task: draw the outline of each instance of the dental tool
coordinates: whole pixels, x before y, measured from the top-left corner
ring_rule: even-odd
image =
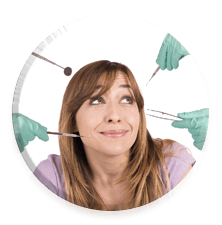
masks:
[[[33,55],[41,59],[53,64],[54,65],[55,65],[63,69],[64,69],[64,74],[67,76],[71,75],[72,71],[73,70],[69,67],[64,68],[51,61],[40,55],[34,52],[32,52],[32,56]]]
[[[166,116],[173,117],[181,120],[176,120],[172,118],[166,118],[154,115],[149,114],[145,114],[153,117],[164,119],[166,120],[177,121],[181,121],[182,119],[174,115],[159,111],[148,109],[147,110],[154,112],[158,114],[159,113],[163,115],[168,115]]]
[[[90,137],[82,136],[74,134],[63,133],[53,132],[47,131],[48,134],[60,135],[64,136],[75,137],[81,137],[92,138]]]
[[[160,66],[158,66],[156,70],[154,72],[152,76],[148,82],[147,81],[146,87],[149,82],[156,74],[159,70],[160,68]]]

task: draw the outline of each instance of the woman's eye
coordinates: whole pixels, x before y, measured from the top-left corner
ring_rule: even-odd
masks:
[[[132,98],[128,97],[124,97],[123,100],[126,99],[126,100],[129,104],[133,104],[133,102]]]
[[[98,105],[103,103],[103,100],[99,98],[99,99],[92,100],[91,103],[93,105]]]
[[[126,103],[133,104],[133,102],[134,102],[132,98],[128,96],[124,96],[122,99],[122,100],[126,99]],[[98,104],[93,104],[97,101],[102,103],[103,99],[101,98],[97,98],[99,99],[94,99],[91,101],[91,105],[100,105]]]

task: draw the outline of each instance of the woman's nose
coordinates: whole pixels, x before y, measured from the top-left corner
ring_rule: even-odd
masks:
[[[107,111],[106,112],[106,122],[111,123],[117,123],[121,122],[121,114],[119,109],[117,105],[115,104],[110,104],[108,107]]]
[[[108,123],[116,123],[117,122],[118,123],[122,121],[119,119],[117,121],[114,119],[110,119],[109,118]]]

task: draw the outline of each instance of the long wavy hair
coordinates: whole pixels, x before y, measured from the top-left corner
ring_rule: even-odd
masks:
[[[146,119],[144,109],[144,101],[136,81],[132,73],[129,68],[122,64],[105,60],[101,60],[88,64],[75,73],[68,85],[64,94],[59,123],[59,132],[70,133],[78,133],[76,126],[76,113],[85,101],[91,97],[96,89],[98,82],[102,78],[103,85],[97,97],[101,96],[111,88],[117,76],[117,72],[120,71],[124,73],[126,77],[126,81],[130,84],[139,110],[140,120],[138,134],[135,142],[131,148],[129,162],[122,177],[116,183],[128,181],[128,184],[124,192],[128,197],[128,201],[126,205],[126,209],[137,207],[147,204],[159,198],[170,190],[170,183],[164,159],[166,156],[162,151],[165,145],[170,145],[174,141],[170,140],[153,139],[148,131],[146,127]],[[93,184],[93,175],[89,165],[87,159],[82,142],[80,138],[63,137],[59,137],[60,155],[64,176],[66,192],[68,201],[83,207],[100,210],[109,210],[97,192]],[[163,167],[164,175],[160,171],[160,165]]]

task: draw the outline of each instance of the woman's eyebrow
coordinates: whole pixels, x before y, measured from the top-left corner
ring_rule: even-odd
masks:
[[[120,88],[131,88],[131,86],[127,84],[123,84],[118,87]],[[97,88],[95,89],[99,89],[104,85],[99,85],[95,87]]]

